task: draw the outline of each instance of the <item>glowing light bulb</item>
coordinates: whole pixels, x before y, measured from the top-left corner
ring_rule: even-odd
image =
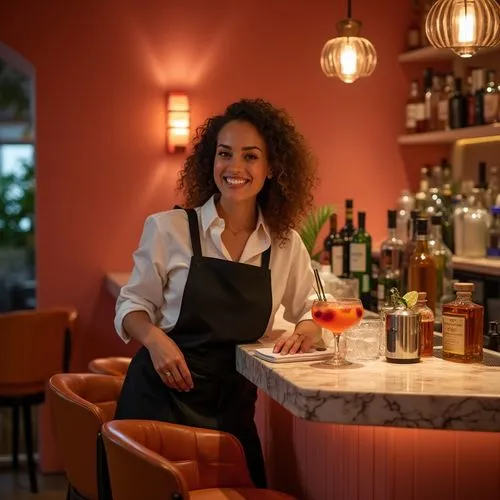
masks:
[[[344,45],[341,51],[340,56],[340,71],[342,80],[348,83],[354,81],[354,77],[357,73],[358,61],[358,55],[354,47],[347,41]]]
[[[457,31],[457,39],[458,43],[463,44],[474,44],[477,38],[476,33],[476,17],[474,8],[472,5],[466,6],[461,6],[457,19],[458,28]]]

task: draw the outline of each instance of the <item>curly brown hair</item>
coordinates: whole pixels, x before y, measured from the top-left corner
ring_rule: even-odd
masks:
[[[295,228],[301,219],[305,216],[312,205],[312,191],[317,181],[316,172],[316,162],[302,135],[296,129],[291,118],[285,110],[277,108],[263,99],[243,99],[228,106],[223,115],[217,115],[207,119],[197,130],[192,142],[193,150],[186,160],[178,181],[178,190],[184,194],[186,206],[191,207],[201,206],[213,195],[219,192],[214,180],[213,168],[218,136],[221,129],[230,121],[237,120],[249,122],[256,128],[263,138],[267,147],[268,160],[272,175],[272,179],[267,179],[257,198],[257,202],[261,209],[267,225],[275,238],[286,241],[289,230]]]

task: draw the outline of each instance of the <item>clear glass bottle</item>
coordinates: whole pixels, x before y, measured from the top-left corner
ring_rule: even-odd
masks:
[[[413,210],[415,205],[415,198],[411,192],[407,190],[403,190],[400,195],[397,205],[398,209],[396,219],[396,236],[404,243],[409,239],[410,235],[410,218],[411,210]]]
[[[433,345],[434,333],[435,319],[433,311],[427,306],[426,292],[419,292],[417,304],[414,307],[415,312],[419,313],[420,317],[420,333],[419,337],[420,341],[420,357],[429,357],[433,355]]]
[[[494,70],[489,70],[487,74],[487,84],[484,97],[484,120],[486,124],[490,124],[499,121],[500,105],[500,93],[497,88],[498,86],[496,82],[496,74]]]
[[[409,265],[411,257],[414,251],[416,246],[417,234],[416,232],[417,228],[416,223],[419,213],[416,209],[411,211],[410,228],[410,232],[411,236],[405,244],[403,251],[402,265],[401,276],[401,291],[403,294],[410,290],[408,288],[409,274]]]
[[[481,362],[483,358],[483,333],[484,311],[483,306],[476,304],[472,301],[472,294],[474,290],[474,283],[455,283],[456,298],[451,302],[443,305],[442,316],[443,354],[443,359],[457,362],[466,363]]]
[[[397,236],[396,223],[396,210],[389,210],[387,214],[388,216],[388,238],[381,244],[380,251],[380,266],[377,284],[377,309],[380,313],[384,306],[390,304],[390,292],[392,288],[396,288],[400,289],[401,275],[401,267],[404,244]]]
[[[488,233],[488,237],[487,256],[491,258],[500,258],[500,206],[495,206],[491,208],[492,220]]]
[[[464,214],[463,225],[463,256],[467,258],[482,258],[486,256],[486,252],[489,224],[489,215],[483,204],[482,191],[474,187],[473,194],[470,198],[469,210]]]
[[[429,196],[429,167],[421,167],[420,178],[419,190],[415,196],[415,208],[421,215],[425,214],[428,204]]]
[[[426,292],[429,306],[434,312],[436,309],[437,275],[436,262],[430,251],[428,243],[428,220],[423,218],[417,218],[417,238],[415,250],[410,258],[408,276],[409,274],[408,285],[408,289],[412,291],[422,292]]]
[[[469,198],[465,195],[460,195],[460,197],[454,208],[452,219],[453,221],[454,245],[454,251],[455,255],[460,256],[464,256],[464,217],[468,212],[470,208],[470,202]]]
[[[441,165],[437,165],[432,168],[432,182],[431,187],[429,190],[427,207],[426,208],[426,214],[429,216],[443,212],[442,211],[443,204],[442,193],[442,170]]]
[[[450,295],[453,277],[452,264],[452,252],[445,244],[442,237],[442,220],[441,216],[435,215],[431,219],[431,226],[429,242],[429,249],[435,260],[436,264],[437,278],[436,297],[437,301],[436,312],[436,321],[441,322],[441,306],[443,302],[443,297]]]
[[[417,132],[417,122],[418,106],[420,102],[418,81],[415,80],[411,82],[410,93],[407,100],[405,114],[406,112],[405,126],[407,134],[412,134]]]

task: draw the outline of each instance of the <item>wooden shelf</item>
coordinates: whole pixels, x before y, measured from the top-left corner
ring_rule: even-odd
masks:
[[[449,49],[437,49],[433,47],[425,47],[423,48],[414,50],[400,54],[398,58],[399,62],[404,63],[428,62],[461,60],[465,62],[483,54],[491,53],[496,51],[500,51],[500,47],[488,48],[481,50],[471,58],[461,58]]]
[[[398,137],[398,143],[401,145],[415,145],[438,144],[445,144],[452,143],[458,140],[464,139],[483,138],[498,136],[500,139],[500,123],[495,123],[497,124],[470,127],[446,131],[442,131],[404,135]]]

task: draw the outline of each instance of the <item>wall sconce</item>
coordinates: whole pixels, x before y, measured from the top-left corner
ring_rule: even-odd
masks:
[[[169,153],[172,153],[185,151],[189,141],[190,125],[190,114],[189,99],[186,93],[180,92],[172,92],[167,94],[167,149]]]

